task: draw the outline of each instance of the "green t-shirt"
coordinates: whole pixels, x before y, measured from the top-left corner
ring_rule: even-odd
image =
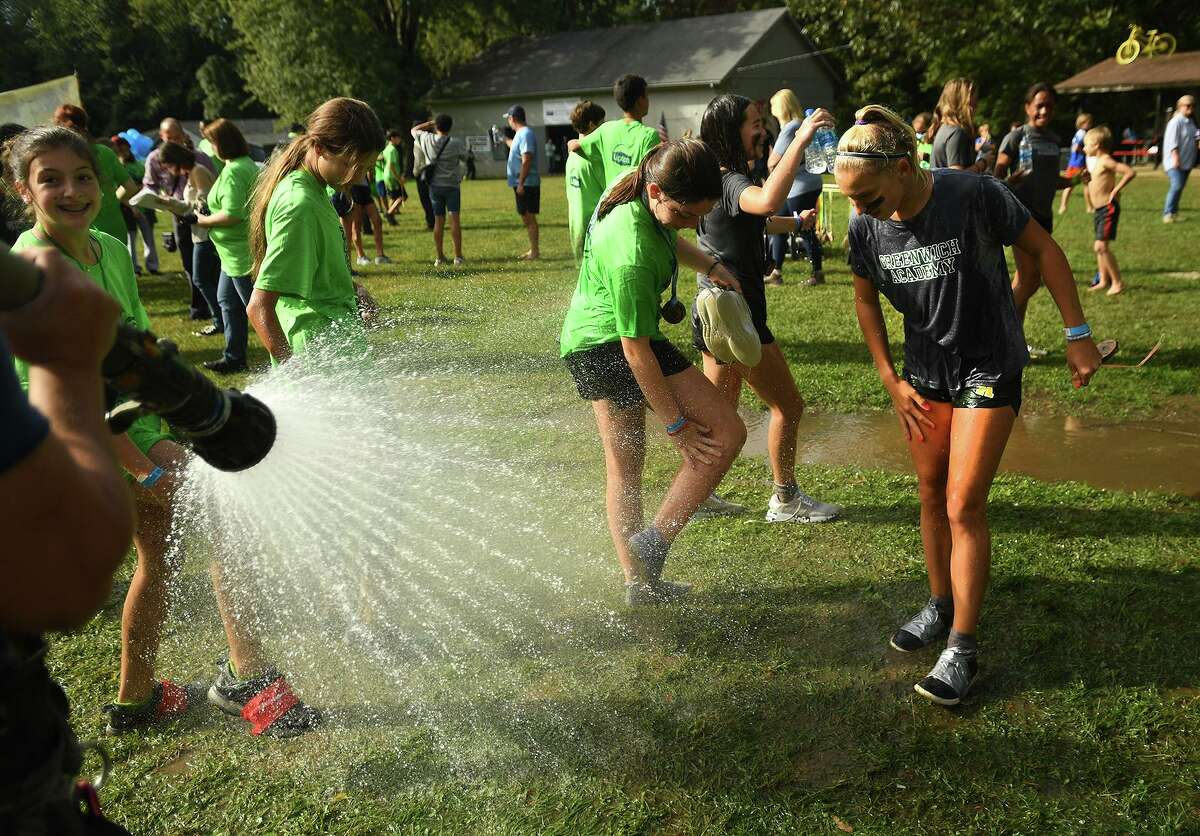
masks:
[[[214,174],[219,175],[226,164],[217,154],[215,148],[207,138],[202,138],[198,144],[198,150],[205,154],[211,159],[214,170]]]
[[[385,147],[377,156],[374,168],[374,182],[378,182],[385,181],[386,177],[386,166]]]
[[[607,186],[627,171],[639,165],[648,152],[660,143],[658,131],[637,121],[627,122],[623,118],[606,122],[594,131],[579,140],[583,156],[602,171],[603,186]]]
[[[132,158],[130,161],[121,163],[125,169],[138,186],[141,185],[144,175],[144,164]]]
[[[577,285],[560,334],[560,356],[565,356],[574,352],[617,341],[622,337],[665,339],[659,328],[660,295],[668,288],[677,269],[675,249],[677,233],[657,222],[640,198],[618,206],[593,227],[585,249]]]
[[[257,166],[247,155],[227,162],[208,193],[207,202],[211,213],[226,212],[239,219],[239,223],[229,226],[219,226],[209,227],[210,238],[216,248],[221,261],[221,265],[226,274],[233,277],[249,276],[254,268],[248,240],[248,220],[250,212],[249,204],[258,174]]]
[[[276,307],[277,317],[292,350],[298,353],[316,336],[336,322],[358,317],[357,303],[341,224],[323,186],[307,170],[299,169],[288,174],[275,189],[269,201],[265,223],[266,252],[255,283],[255,288],[280,294]]]
[[[132,263],[125,242],[94,228],[90,236],[99,248],[99,258],[96,264],[86,265],[68,259],[118,302],[124,322],[141,330],[150,329],[149,318],[140,300]],[[159,441],[173,438],[163,420],[155,415],[147,415],[136,420],[126,434],[145,455]],[[27,230],[18,237],[12,248],[15,253],[28,248],[53,247],[51,243],[38,239],[33,230]],[[23,389],[28,389],[28,364],[18,358],[13,361]]]
[[[389,142],[382,152],[381,156],[386,166],[384,180],[388,189],[395,190],[400,188],[400,181],[396,175],[403,175],[403,165],[399,146]]]
[[[568,155],[565,168],[565,181],[568,210],[569,232],[576,263],[581,261],[583,254],[583,246],[588,223],[604,191],[604,183],[600,182],[600,173],[597,167],[582,155],[573,153]]]
[[[92,146],[98,162],[98,176],[101,192],[101,209],[91,227],[123,241],[127,236],[127,229],[116,193],[117,186],[124,183],[130,178],[130,174],[110,147],[97,143]]]

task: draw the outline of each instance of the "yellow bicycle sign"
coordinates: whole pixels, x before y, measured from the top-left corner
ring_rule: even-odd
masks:
[[[1176,39],[1173,35],[1153,29],[1146,31],[1144,35],[1141,26],[1135,24],[1130,26],[1130,34],[1126,41],[1122,42],[1116,50],[1116,60],[1118,64],[1126,65],[1131,63],[1141,56],[1152,58],[1159,55],[1172,55],[1177,47]]]

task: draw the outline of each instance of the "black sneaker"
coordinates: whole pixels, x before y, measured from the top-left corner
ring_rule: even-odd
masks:
[[[301,702],[291,689],[285,678],[272,665],[261,675],[252,679],[237,679],[229,672],[228,659],[224,657],[220,662],[218,676],[208,691],[208,701],[227,714],[240,717],[251,724],[251,733],[257,735],[266,734],[277,737],[293,737],[314,729],[323,722],[323,717],[318,710]]]
[[[915,652],[949,635],[952,617],[951,613],[941,613],[931,598],[926,606],[915,615],[892,636],[890,643],[891,647],[902,652]]]
[[[107,717],[106,732],[111,735],[120,735],[181,717],[194,708],[202,687],[185,687],[166,679],[154,684],[151,698],[144,705],[130,706],[113,703],[103,706],[101,710]]]
[[[943,651],[934,667],[927,676],[913,687],[916,692],[934,703],[945,706],[958,705],[968,692],[978,674],[977,652],[964,652],[959,648],[948,648]]]
[[[205,361],[202,364],[203,367],[218,374],[230,374],[248,371],[247,363],[242,362],[240,363],[222,358],[221,360]]]

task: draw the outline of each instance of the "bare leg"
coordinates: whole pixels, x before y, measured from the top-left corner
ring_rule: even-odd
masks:
[[[137,563],[125,601],[122,616],[122,645],[118,701],[128,703],[142,702],[150,698],[155,680],[156,659],[166,614],[170,570],[167,564],[167,541],[170,525],[170,512],[142,491],[136,503],[138,522],[133,541],[137,552]]]
[[[358,204],[354,204],[350,214],[350,220],[352,243],[359,258],[365,258],[365,252],[363,247],[362,234],[362,207]]]
[[[940,598],[951,598],[951,565],[952,541],[950,524],[946,511],[946,491],[950,452],[951,421],[954,410],[950,404],[928,400],[927,404],[931,407],[928,416],[936,425],[932,428],[924,428],[925,441],[909,440],[908,446],[917,473],[921,512],[920,523],[923,547],[931,595]]]
[[[530,243],[530,249],[527,254],[527,258],[537,258],[540,256],[539,245],[539,236],[540,232],[536,215],[532,213],[525,213],[522,218],[526,228]]]
[[[953,548],[950,564],[953,595],[955,606],[953,628],[959,634],[974,635],[978,624],[980,609],[990,573],[990,534],[987,517],[988,494],[1016,417],[1011,407],[994,409],[954,409],[951,423],[950,454],[946,492],[946,511],[953,539]]]
[[[446,215],[435,215],[434,221],[433,234],[436,251],[436,258],[439,260],[445,260],[444,247],[444,230],[446,219]]]
[[[1111,284],[1111,288],[1106,295],[1116,295],[1124,291],[1124,286],[1115,254],[1107,244],[1103,255]]]
[[[741,371],[746,381],[755,392],[770,408],[771,415],[768,433],[768,450],[775,485],[789,485],[795,481],[795,464],[798,427],[804,408],[804,402],[797,388],[789,367],[777,343],[770,343],[762,347],[762,359],[756,367]]]
[[[376,253],[376,257],[382,257],[384,252],[382,221],[377,208],[373,202],[365,207],[371,222]]]
[[[215,562],[210,565],[210,572],[219,612],[222,619],[229,648],[230,656],[239,678],[252,678],[263,673],[268,665],[262,645],[255,632],[246,624],[247,614],[243,612],[219,563]]]
[[[1095,241],[1093,247],[1097,261],[1097,268],[1099,276],[1099,282],[1088,289],[1091,291],[1099,290],[1108,287],[1110,278],[1108,272],[1108,266],[1104,257],[1104,242],[1100,241]]]
[[[1024,323],[1029,300],[1040,286],[1042,282],[1040,268],[1035,258],[1017,247],[1013,251],[1017,267],[1017,274],[1013,282],[1013,294],[1017,313],[1022,323]]]
[[[733,408],[695,368],[689,368],[666,379],[686,417],[709,428],[711,437],[721,446],[721,453],[708,465],[689,466],[686,462],[682,463],[655,518],[655,524],[666,542],[671,543],[704,499],[708,497],[723,477],[740,451],[746,436],[745,427]]]
[[[642,479],[645,450],[645,413],[643,407],[621,408],[609,401],[592,402],[605,454],[606,468],[606,505],[609,528],[626,581],[634,580],[635,574],[627,539],[644,527],[642,491]]]
[[[455,258],[462,258],[462,234],[460,217],[459,213],[450,213],[449,218],[451,233],[455,254]]]

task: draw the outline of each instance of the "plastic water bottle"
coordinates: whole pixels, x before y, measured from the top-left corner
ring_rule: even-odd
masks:
[[[822,128],[816,131],[810,144],[805,153],[805,167],[808,172],[814,174],[820,174],[833,171],[836,157],[837,138],[833,131],[827,128]],[[815,109],[806,109],[806,117],[811,116]]]
[[[1026,132],[1023,132],[1019,145],[1019,169],[1027,171],[1031,171],[1033,167],[1033,146]]]

